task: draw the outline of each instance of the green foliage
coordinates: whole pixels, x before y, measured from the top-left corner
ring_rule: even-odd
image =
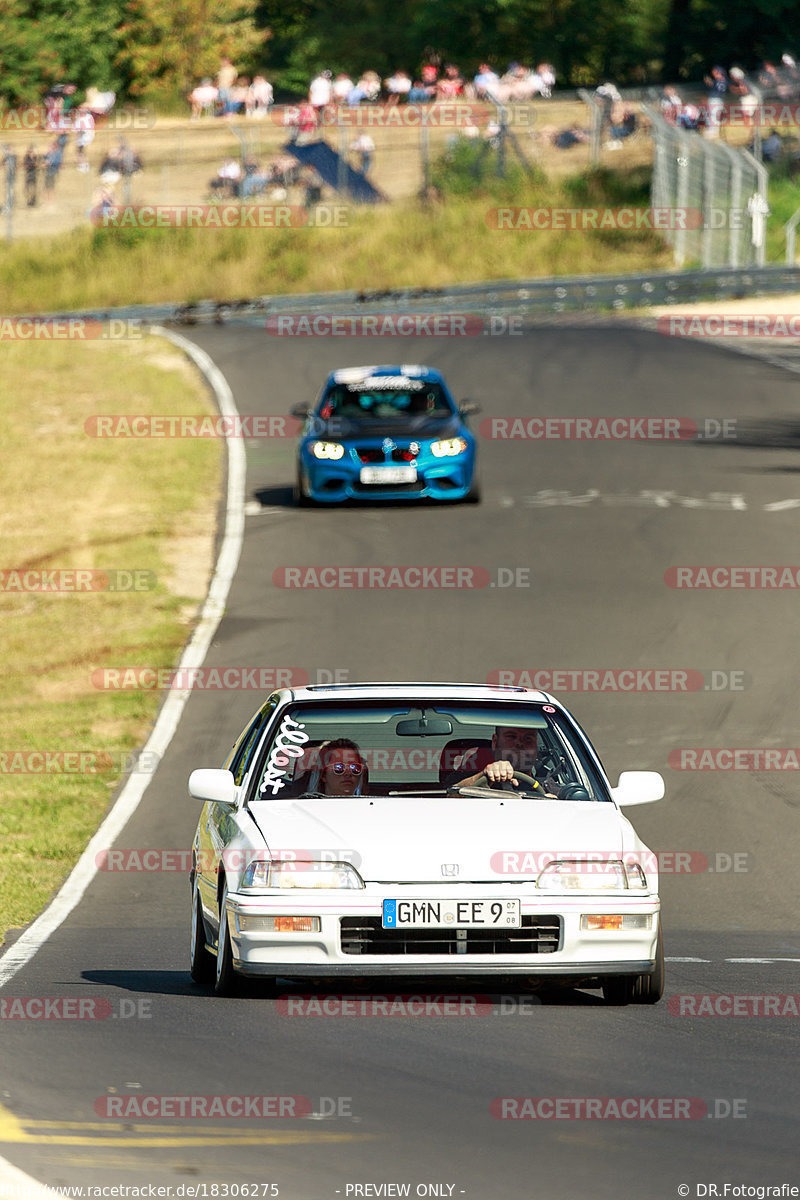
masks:
[[[502,202],[523,199],[530,188],[545,184],[545,177],[539,168],[530,167],[530,174],[526,172],[516,157],[510,144],[506,145],[503,173],[499,173],[500,164],[498,150],[482,140],[454,137],[452,144],[443,155],[431,165],[431,183],[442,196],[464,197],[485,195]]]
[[[212,5],[203,0],[129,0],[126,20],[121,28],[122,48],[118,57],[129,79],[129,91],[131,95],[157,102],[186,95],[200,77],[215,74],[222,54],[228,55],[242,73],[250,73],[253,64],[258,66],[261,49],[268,36],[267,32],[256,28],[254,16],[257,0],[215,0]]]

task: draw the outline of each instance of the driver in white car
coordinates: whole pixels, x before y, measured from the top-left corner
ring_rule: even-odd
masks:
[[[466,751],[459,766],[448,784],[448,790],[465,787],[475,786],[478,780],[485,775],[490,785],[509,781],[526,792],[531,788],[514,778],[514,771],[521,772],[535,779],[538,750],[538,732],[534,729],[523,727],[504,727],[495,727],[491,747],[482,747]],[[547,779],[543,785],[536,780],[535,790],[545,796],[558,799],[555,781]],[[465,768],[474,772],[463,778],[454,778]]]

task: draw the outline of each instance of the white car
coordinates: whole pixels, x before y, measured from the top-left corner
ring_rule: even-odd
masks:
[[[527,985],[563,984],[601,988],[608,1003],[657,1003],[664,990],[664,963],[656,857],[641,841],[619,807],[653,801],[664,795],[663,778],[653,771],[624,772],[613,788],[586,734],[560,702],[545,693],[522,688],[435,684],[366,684],[279,690],[270,695],[237,740],[222,769],[195,769],[188,782],[191,795],[205,802],[193,842],[191,972],[194,981],[212,983],[220,995],[234,990],[237,977],[525,976]]]

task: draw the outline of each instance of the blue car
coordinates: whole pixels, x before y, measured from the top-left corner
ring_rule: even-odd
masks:
[[[479,409],[473,404],[456,405],[440,372],[422,365],[348,367],[330,373],[313,410],[303,405],[293,408],[292,415],[306,419],[298,447],[295,500],[298,505],[339,503],[348,500],[397,500],[420,499],[477,502],[480,498],[476,467],[476,442],[464,419]]]

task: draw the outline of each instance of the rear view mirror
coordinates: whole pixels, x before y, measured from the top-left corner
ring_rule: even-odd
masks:
[[[290,411],[290,415],[303,420],[308,418],[312,411],[307,404],[300,403],[293,406]]]
[[[474,402],[467,400],[463,400],[459,406],[459,413],[463,416],[473,415],[479,413],[481,410],[480,406]]]
[[[630,806],[654,802],[662,798],[665,794],[665,786],[663,778],[658,772],[646,771],[630,771],[621,773],[617,787],[612,789],[612,795],[619,806]]]
[[[452,722],[446,718],[427,719],[423,718],[417,719],[411,719],[398,722],[395,732],[397,736],[419,737],[438,736],[436,737],[446,736],[452,733],[453,727]]]

